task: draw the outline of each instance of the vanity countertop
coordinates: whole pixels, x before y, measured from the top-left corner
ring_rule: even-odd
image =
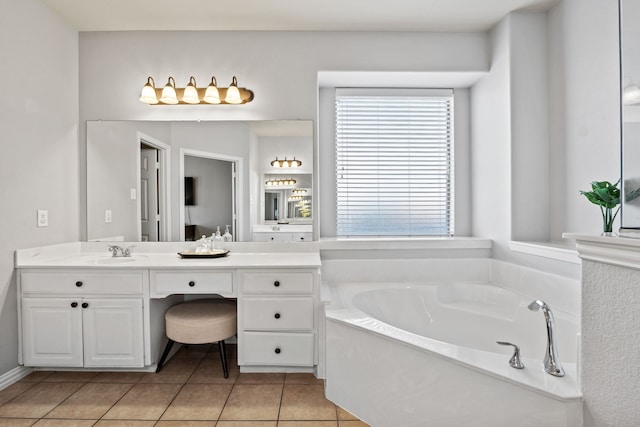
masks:
[[[73,243],[19,250],[15,252],[15,268],[64,268],[137,269],[146,268],[169,269],[196,268],[200,269],[215,268],[278,268],[282,267],[297,268],[319,268],[321,264],[319,250],[309,250],[301,251],[292,249],[282,248],[278,251],[255,251],[255,245],[243,247],[236,244],[236,251],[232,248],[226,257],[196,259],[179,257],[178,252],[193,249],[179,244],[154,244],[136,243],[131,257],[112,257],[107,250],[108,243],[91,243],[77,242]],[[110,242],[124,247],[129,245],[123,242]],[[103,245],[105,250],[99,250]]]

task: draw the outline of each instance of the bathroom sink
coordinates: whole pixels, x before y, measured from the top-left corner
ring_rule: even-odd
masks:
[[[85,265],[121,265],[130,263],[134,262],[140,258],[146,256],[142,255],[136,255],[129,257],[113,257],[108,255],[102,256],[97,256],[83,257],[75,261],[75,263]]]

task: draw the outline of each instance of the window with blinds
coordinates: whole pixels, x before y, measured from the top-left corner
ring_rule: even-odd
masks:
[[[388,90],[336,89],[336,129],[337,235],[342,237],[355,236],[450,236],[454,235],[453,196],[453,90],[414,90],[408,91]]]

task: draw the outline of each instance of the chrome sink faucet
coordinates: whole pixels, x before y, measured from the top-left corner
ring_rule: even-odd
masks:
[[[115,245],[110,245],[108,248],[111,253],[112,251],[112,256],[115,257],[130,257],[132,253],[131,250],[134,247],[132,246],[125,248]]]
[[[547,332],[547,337],[548,337],[544,362],[544,370],[550,374],[557,377],[561,377],[565,375],[564,371],[558,358],[557,347],[555,339],[555,322],[553,314],[549,306],[544,301],[537,299],[529,304],[528,309],[532,311],[537,311],[542,310],[545,317]]]

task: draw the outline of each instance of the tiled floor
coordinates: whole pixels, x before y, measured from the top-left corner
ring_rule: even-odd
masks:
[[[184,427],[367,427],[367,425],[324,398],[323,383],[310,374],[239,373],[236,361],[236,346],[227,346],[230,358],[230,371],[228,380],[223,375],[217,345],[183,347],[165,366],[160,373],[133,373],[37,371],[0,392],[0,426],[75,427],[94,426],[135,427],[139,426]]]

